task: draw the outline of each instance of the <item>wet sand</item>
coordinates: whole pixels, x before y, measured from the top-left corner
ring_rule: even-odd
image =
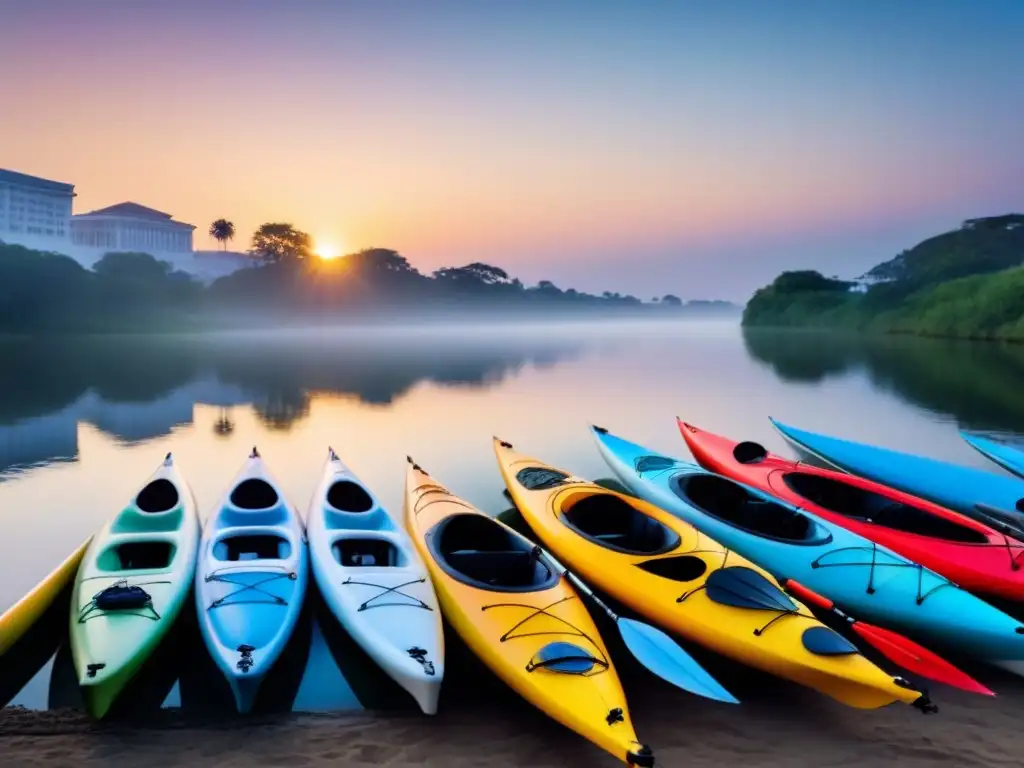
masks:
[[[420,766],[494,768],[509,766],[599,768],[620,763],[519,700],[492,679],[470,696],[448,695],[440,714],[432,718],[416,714],[280,715],[224,719],[213,722],[167,710],[145,721],[94,725],[79,712],[32,712],[11,707],[0,711],[0,753],[4,766],[108,765],[201,768],[208,766]],[[619,663],[638,736],[653,747],[661,766],[900,766],[1020,766],[1024,741],[1019,721],[1024,701],[1024,683],[997,672],[973,671],[1001,694],[994,700],[935,686],[931,693],[942,711],[930,716],[900,704],[873,711],[852,710],[805,689],[724,663],[708,667],[744,702],[739,706],[717,704],[677,692],[628,663]]]

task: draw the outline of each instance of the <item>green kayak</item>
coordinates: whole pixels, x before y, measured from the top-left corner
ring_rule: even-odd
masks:
[[[168,454],[163,463],[130,503],[94,537],[78,571],[71,602],[70,643],[78,679],[89,714],[98,719],[106,715],[116,699],[172,627],[190,591],[195,569],[200,529],[193,495]]]

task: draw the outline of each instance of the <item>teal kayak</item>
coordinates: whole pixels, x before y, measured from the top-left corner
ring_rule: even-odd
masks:
[[[798,429],[771,419],[772,424],[789,443],[802,455],[816,458],[839,469],[928,500],[996,527],[1007,524],[1016,529],[1024,528],[1024,480],[974,468]],[[1015,530],[1009,532],[1017,539],[1024,535],[1024,530]]]
[[[1024,450],[977,435],[961,431],[961,437],[972,447],[987,458],[1018,477],[1024,478]]]
[[[641,498],[681,518],[721,544],[765,568],[781,581],[790,579],[826,597],[851,615],[903,632],[936,648],[941,647],[964,653],[1024,676],[1024,625],[962,589],[940,575],[846,529],[772,497],[753,488],[705,470],[695,464],[653,451],[597,428],[591,428],[601,454],[620,481]]]
[[[93,538],[78,570],[71,601],[70,642],[73,660],[87,710],[96,719],[102,718],[172,627],[192,588],[200,530],[193,495],[168,454],[161,466],[125,508]]]

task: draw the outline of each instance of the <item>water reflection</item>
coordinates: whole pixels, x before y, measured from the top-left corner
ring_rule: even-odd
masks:
[[[215,336],[184,338],[98,338],[0,341],[0,356],[9,375],[0,376],[0,473],[16,468],[77,458],[77,425],[82,421],[126,444],[150,440],[192,423],[195,404],[217,405],[222,409],[214,428],[218,435],[231,435],[234,425],[231,407],[251,406],[259,422],[270,430],[287,431],[310,414],[310,400],[319,393],[347,396],[365,404],[388,405],[422,382],[476,388],[493,386],[529,364],[545,365],[572,356],[581,348],[581,341],[511,338],[498,344],[484,338],[442,334],[412,338],[398,334],[383,338],[263,336]]]
[[[818,383],[826,379],[863,370],[876,388],[893,393],[910,404],[953,417],[964,428],[991,431],[1024,433],[1024,399],[1021,395],[1024,378],[1024,346],[996,343],[922,339],[906,337],[877,337],[809,332],[744,330],[744,342],[749,355],[770,367],[778,377],[787,382]]]
[[[734,323],[721,321],[466,329],[439,333],[413,329],[361,334],[288,333],[190,338],[0,341],[0,469],[35,464],[0,481],[0,611],[12,605],[123,505],[169,451],[173,451],[205,517],[216,504],[255,443],[290,501],[303,512],[316,486],[328,445],[333,446],[394,515],[402,514],[405,455],[412,455],[456,493],[485,512],[496,514],[508,508],[490,437],[500,435],[530,454],[584,477],[603,478],[608,472],[584,427],[600,423],[658,451],[685,456],[674,414],[729,436],[757,440],[776,452],[790,454],[766,418],[771,414],[802,426],[986,467],[988,462],[962,442],[946,413],[973,427],[1024,431],[1024,404],[1017,395],[1024,372],[1024,352],[993,345],[948,344],[906,339],[866,339],[810,334],[742,334]],[[336,709],[353,700],[375,710],[389,705],[388,680],[331,621],[314,609],[291,670],[268,706]],[[0,697],[25,706],[72,705],[78,689],[60,653],[32,681],[24,679],[55,647],[52,636],[8,678],[0,664]],[[149,707],[179,703],[187,711],[222,701],[204,649],[192,641],[187,673],[149,688]],[[462,674],[453,651],[449,695],[467,696],[458,681],[480,682],[470,655]],[[54,627],[66,632],[66,607],[56,614]]]

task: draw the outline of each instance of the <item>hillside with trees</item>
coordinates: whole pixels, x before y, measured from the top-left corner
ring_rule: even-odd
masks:
[[[645,302],[633,296],[610,291],[596,296],[542,281],[530,288],[499,267],[480,262],[442,268],[424,275],[398,252],[385,248],[372,248],[329,260],[313,256],[310,237],[287,223],[269,223],[260,227],[252,237],[252,264],[205,286],[188,274],[172,270],[171,265],[144,253],[108,253],[89,270],[68,256],[0,243],[0,332],[19,333],[189,331],[225,327],[273,327],[301,323],[438,318],[451,318],[469,313],[493,318],[587,313],[669,315],[737,312],[737,307],[725,302],[684,302],[672,294]],[[233,225],[223,219],[211,226],[226,242],[234,233]]]
[[[1024,341],[1024,215],[1014,214],[966,221],[958,230],[933,237],[868,271],[863,283],[826,277],[815,271],[786,272],[755,293],[744,309],[743,324],[750,327],[801,327],[912,334],[941,337]]]

